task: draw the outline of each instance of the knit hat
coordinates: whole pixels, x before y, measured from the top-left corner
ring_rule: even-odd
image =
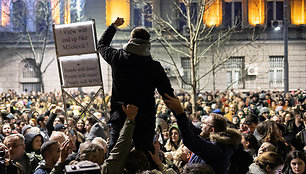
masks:
[[[269,111],[267,107],[262,107],[260,110],[260,115],[261,115],[266,112],[267,113],[269,113]]]

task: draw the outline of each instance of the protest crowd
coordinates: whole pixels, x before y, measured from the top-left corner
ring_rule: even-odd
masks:
[[[97,48],[103,58],[112,67],[112,77],[113,81],[111,94],[84,93],[78,90],[69,90],[70,97],[62,97],[60,92],[52,92],[44,93],[32,91],[17,94],[13,89],[1,93],[0,100],[0,174],[33,174],[91,173],[114,174],[241,174],[249,173],[264,174],[305,174],[306,130],[306,90],[299,89],[288,93],[274,90],[258,90],[243,92],[233,90],[225,91],[198,91],[195,104],[191,95],[184,91],[174,91],[162,65],[151,57],[150,48],[150,34],[145,28],[139,27],[132,30],[129,41],[120,49],[111,48],[110,44],[117,30],[124,23],[124,19],[119,17],[106,29],[99,42]]]
[[[59,92],[40,93],[36,92],[17,94],[13,89],[1,94],[1,103],[0,150],[9,164],[6,165],[8,169],[21,173],[63,173],[64,165],[69,165],[89,161],[99,164],[106,173],[139,173],[147,171],[165,173],[186,173],[197,170],[209,173],[225,173],[229,164],[221,163],[226,157],[222,156],[215,147],[209,147],[216,143],[193,147],[200,145],[200,141],[209,142],[229,143],[236,144],[251,156],[251,161],[247,167],[248,173],[260,172],[265,173],[267,169],[272,170],[281,166],[279,170],[285,173],[299,173],[293,171],[305,172],[305,128],[306,120],[306,90],[293,91],[284,95],[278,91],[252,91],[244,93],[235,91],[198,92],[198,96],[196,113],[192,113],[191,96],[187,93],[181,91],[176,93],[177,98],[171,98],[176,101],[165,100],[159,95],[155,94],[156,108],[156,134],[154,143],[155,151],[150,153],[136,150],[131,143],[134,126],[126,121],[124,131],[120,133],[119,139],[112,151],[108,151],[108,145],[110,127],[108,123],[109,117],[108,111],[104,109],[102,96],[98,96],[93,102],[89,109],[89,113],[81,115],[83,109],[74,102],[67,102],[67,120],[65,120],[64,106]],[[79,91],[70,91],[75,100],[84,105],[88,104],[93,93],[84,94]],[[125,109],[127,119],[134,120],[137,113],[137,106],[127,105]],[[215,117],[221,122],[225,121],[226,129],[233,132],[218,134],[217,128],[221,123],[210,120]],[[211,129],[211,127],[216,127],[214,133],[207,137],[205,130]],[[109,100],[110,96],[106,95],[105,101]],[[185,130],[189,125],[193,130]],[[170,102],[170,107],[173,112],[166,106]],[[188,147],[195,148],[193,153]],[[300,167],[295,170],[293,164]],[[190,134],[185,139],[183,134]],[[234,154],[228,151],[223,153]],[[290,162],[294,159],[294,163]]]

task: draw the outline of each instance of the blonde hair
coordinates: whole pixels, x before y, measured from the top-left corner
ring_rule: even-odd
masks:
[[[283,158],[277,153],[276,152],[272,152],[268,151],[270,152],[265,152],[256,158],[255,163],[262,169],[266,170],[266,168],[268,165],[271,169],[272,170],[276,168],[276,167],[284,164]]]

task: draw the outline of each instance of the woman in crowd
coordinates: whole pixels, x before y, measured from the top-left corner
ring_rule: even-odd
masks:
[[[256,157],[258,152],[259,146],[258,142],[257,141],[257,140],[253,134],[249,133],[244,133],[242,134],[242,138],[241,142],[245,151],[247,152],[254,158]]]
[[[292,150],[292,147],[284,141],[284,139],[276,123],[273,121],[268,120],[268,121],[261,122],[256,129],[260,137],[261,137],[259,141],[260,141],[260,143],[268,142],[272,144],[276,147],[278,153],[284,158],[286,158],[287,154]]]
[[[255,163],[253,163],[249,166],[249,170],[248,173],[251,174],[281,174],[282,172],[284,162],[281,156],[278,154],[274,152],[265,152],[259,156],[258,157],[255,161]]]
[[[306,159],[305,154],[301,151],[293,150],[295,151],[291,151],[288,155],[285,162],[284,173],[285,174],[304,174],[306,173],[305,169]]]
[[[76,125],[76,127],[77,131],[78,131],[84,135],[86,133],[85,124],[84,120],[83,119],[79,119]]]
[[[174,153],[175,153],[182,143],[181,141],[181,137],[179,129],[177,125],[175,125],[171,127],[169,131],[169,138],[165,145],[165,148],[167,152],[166,151],[165,155],[169,160],[173,160]]]

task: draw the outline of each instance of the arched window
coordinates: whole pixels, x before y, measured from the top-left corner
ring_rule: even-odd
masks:
[[[36,31],[39,32],[43,32],[48,31],[51,23],[51,16],[50,3],[47,1],[38,1],[36,5]]]
[[[27,92],[34,91],[41,91],[41,83],[39,79],[39,73],[37,65],[34,59],[32,58],[26,58],[21,61],[21,70],[22,76],[21,74],[20,82],[22,85],[23,92],[24,91],[29,91]]]
[[[12,7],[12,16],[13,28],[14,30],[25,31],[26,25],[27,27],[26,18],[26,12],[27,12],[25,3],[21,0],[17,0],[13,2]]]
[[[37,66],[35,60],[31,58],[27,58],[22,61],[23,65],[23,78],[37,78],[39,74],[38,75]]]

